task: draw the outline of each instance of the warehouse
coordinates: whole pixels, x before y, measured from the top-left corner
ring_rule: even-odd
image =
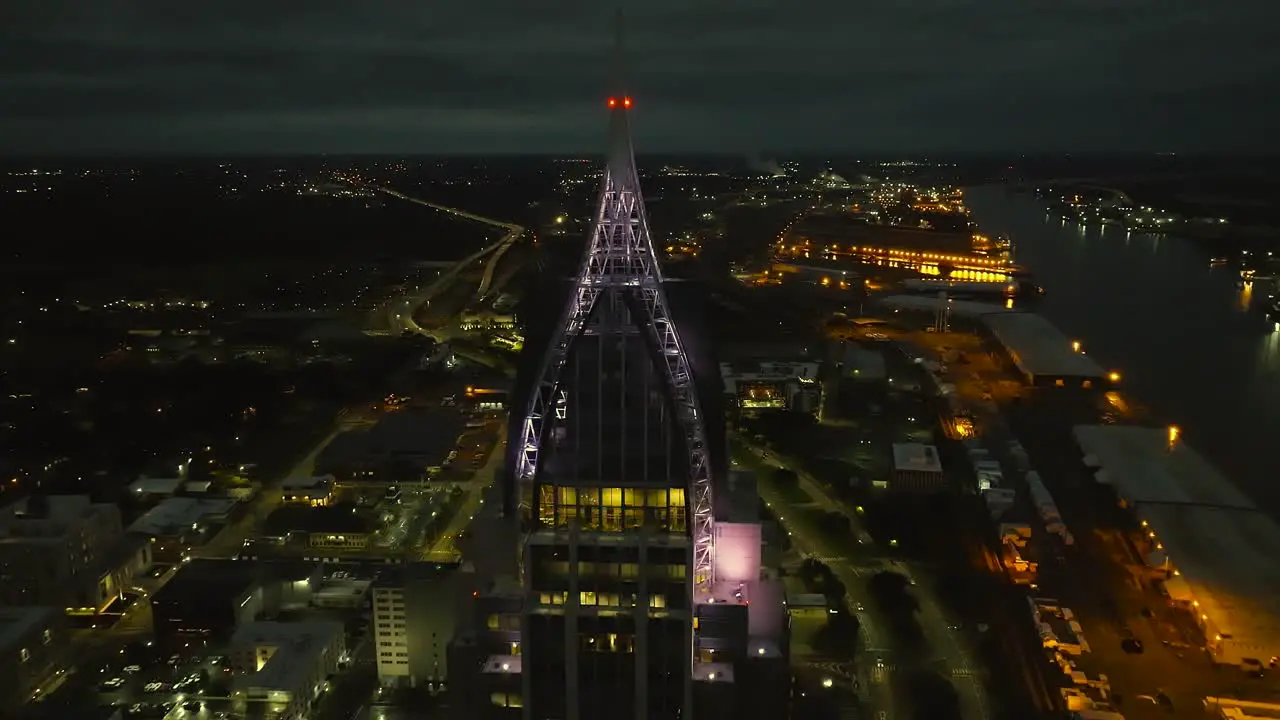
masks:
[[[1020,312],[983,314],[982,322],[1026,381],[1033,386],[1088,388],[1100,388],[1109,382],[1117,381],[1119,377],[1108,372],[1089,356],[1080,351],[1078,343],[1074,343],[1061,333],[1059,329],[1046,319],[1036,314]]]
[[[1109,484],[1149,530],[1148,565],[1167,568],[1166,590],[1174,602],[1180,602],[1197,615],[1213,658],[1219,663],[1266,667],[1280,654],[1280,598],[1275,591],[1280,585],[1280,563],[1276,559],[1276,549],[1280,547],[1280,526],[1199,454],[1182,442],[1176,429],[1089,425],[1075,427],[1074,433],[1088,464],[1098,468],[1099,481]]]

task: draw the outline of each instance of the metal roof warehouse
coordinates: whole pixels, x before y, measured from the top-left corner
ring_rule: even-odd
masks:
[[[1098,481],[1110,484],[1147,525],[1175,573],[1165,585],[1171,597],[1196,607],[1213,655],[1218,662],[1235,664],[1249,658],[1265,664],[1280,654],[1280,566],[1275,553],[1280,546],[1280,526],[1205,460],[1167,429],[1118,426],[1080,425],[1073,432],[1089,464],[1100,467]]]
[[[1107,377],[1108,373],[1088,355],[1078,351],[1056,326],[1042,316],[1030,313],[1011,312],[987,314],[981,317],[983,323],[1008,354],[1013,363],[1032,385],[1047,385],[1089,387]]]

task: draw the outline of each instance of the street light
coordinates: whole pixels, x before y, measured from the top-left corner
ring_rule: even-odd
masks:
[[[1180,428],[1175,425],[1170,425],[1168,428],[1168,440],[1171,450],[1177,443],[1180,436]]]
[[[1081,352],[1081,345],[1080,341],[1076,340],[1077,341],[1072,341],[1072,351],[1076,353]]]
[[[1112,383],[1118,383],[1121,379],[1121,374],[1116,371],[1111,371],[1108,375],[1108,380]]]

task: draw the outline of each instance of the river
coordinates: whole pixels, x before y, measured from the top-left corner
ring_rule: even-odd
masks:
[[[1034,196],[1009,193],[1001,185],[968,189],[965,199],[983,232],[1008,234],[1015,242],[1017,263],[1032,271],[1047,293],[1036,308],[1107,368],[1122,372],[1124,392],[1162,421],[1180,425],[1187,443],[1202,453],[1273,516],[1280,515],[1280,327],[1247,310],[1245,291],[1236,287],[1237,272],[1227,267],[1210,268],[1204,251],[1188,240],[1176,237],[1129,233],[1119,226],[1083,227],[1049,217]]]

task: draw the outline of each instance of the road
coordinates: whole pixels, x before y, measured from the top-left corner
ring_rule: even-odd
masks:
[[[432,562],[451,562],[461,556],[456,542],[484,503],[484,496],[495,481],[505,455],[505,436],[492,449],[485,465],[475,473],[464,498],[445,530],[434,544],[423,553],[422,560]]]
[[[430,334],[414,321],[413,317],[417,310],[445,288],[464,270],[485,256],[489,256],[477,294],[482,301],[490,291],[495,270],[505,253],[524,235],[525,229],[521,226],[415,198],[385,187],[373,187],[373,189],[402,200],[434,209],[460,218],[503,229],[507,232],[499,241],[480,250],[463,259],[441,275],[436,281],[423,292],[393,301],[388,310],[389,325],[394,332],[409,331],[417,333]]]
[[[987,720],[991,710],[978,665],[939,604],[928,574],[915,565],[881,555],[862,525],[857,513],[832,496],[811,476],[772,452],[765,451],[734,437],[735,460],[756,470],[762,497],[776,512],[798,550],[825,563],[846,587],[848,607],[858,613],[864,661],[858,663],[858,671],[870,705],[887,720],[905,716],[895,702],[890,678],[896,670],[934,670],[941,665],[958,693],[964,715],[968,720]],[[879,613],[867,590],[870,577],[883,570],[893,570],[913,582],[912,593],[919,603],[918,623],[935,657],[922,664],[893,651],[887,618]],[[848,544],[837,544],[815,526],[816,511],[838,512],[849,519],[852,535]],[[797,472],[801,489],[813,502],[799,502],[778,492],[771,481],[771,468],[786,467]]]
[[[278,485],[287,477],[308,477],[314,475],[317,460],[330,443],[341,434],[352,428],[364,426],[372,422],[364,409],[342,412],[331,432],[322,439],[284,475],[263,487],[252,501],[249,509],[236,521],[223,528],[218,534],[202,547],[192,550],[191,556],[199,558],[234,558],[242,551],[245,541],[253,536],[260,522],[278,508],[282,501],[282,493]]]

